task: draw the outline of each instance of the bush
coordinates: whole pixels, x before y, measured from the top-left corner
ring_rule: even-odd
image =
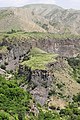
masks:
[[[63,87],[64,86],[60,83],[57,83],[57,85],[59,89]]]
[[[31,98],[31,97],[28,92],[26,92],[22,89],[19,87],[18,86],[15,80],[10,80],[12,81],[4,80],[6,79],[0,76],[0,110],[4,111],[11,114],[14,118],[15,115],[17,115],[19,120],[23,120],[25,116],[26,110],[28,110],[27,107],[28,109],[29,102]],[[1,118],[0,120],[9,120],[8,117],[5,116],[5,114],[1,114]]]
[[[5,70],[6,68],[6,66],[2,64],[0,67],[0,68]]]
[[[80,85],[80,78],[76,80]]]
[[[4,112],[5,111],[0,111],[0,120],[9,120],[9,115]]]
[[[8,62],[4,62],[5,65],[8,65]]]
[[[55,114],[49,111],[48,111],[44,113],[41,109],[38,116],[38,120],[57,120],[58,116],[59,115],[53,115]]]
[[[10,29],[12,30],[6,33],[9,34],[15,33],[17,32],[13,29]]]
[[[77,96],[74,95],[73,98],[74,102],[80,102],[80,94],[79,92]]]

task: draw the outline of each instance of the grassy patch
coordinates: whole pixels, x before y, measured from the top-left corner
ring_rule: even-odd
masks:
[[[34,40],[32,39],[37,40],[41,40],[46,39],[44,40],[49,39],[53,39],[60,40],[73,39],[80,39],[80,35],[66,34],[59,34],[55,33],[57,34],[52,33],[48,33],[34,32],[26,32],[22,31],[24,32],[20,31],[19,32],[15,30],[15,33],[8,33],[10,32],[4,33],[0,33],[0,41],[3,41],[1,40],[7,36],[9,39],[12,39],[13,37],[18,38],[16,39],[20,41],[21,39],[21,41],[26,40]]]
[[[48,33],[36,32],[19,32],[15,34],[16,36],[16,34],[19,35],[20,35],[26,38],[31,39],[32,38],[36,40],[45,39],[57,39],[62,40],[70,38],[68,39],[70,39],[74,38],[72,39],[79,39],[80,37],[80,35],[66,34],[60,34],[54,33],[56,34],[52,33]]]
[[[31,67],[32,70],[37,69],[42,69],[43,70],[47,68],[46,66],[48,63],[56,61],[56,59],[55,59],[57,55],[55,54],[47,53],[38,48],[34,48],[33,50],[32,48],[30,55],[30,59],[27,61],[25,61],[20,64],[25,65],[26,65],[30,67]]]
[[[30,53],[32,55],[39,54],[48,53],[36,47],[32,49]]]

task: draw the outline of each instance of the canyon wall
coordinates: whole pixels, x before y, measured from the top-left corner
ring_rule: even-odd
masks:
[[[62,40],[54,39],[40,39],[40,40],[21,38],[23,39],[11,38],[13,39],[5,38],[0,43],[0,47],[3,49],[0,49],[0,65],[4,65],[6,66],[6,70],[16,70],[14,69],[19,68],[18,71],[18,75],[22,77],[23,76],[25,76],[27,83],[28,81],[28,87],[25,83],[20,86],[21,87],[26,90],[27,89],[32,94],[36,101],[42,105],[44,105],[52,91],[54,94],[56,91],[56,87],[55,82],[57,85],[56,80],[57,80],[55,75],[54,73],[57,69],[60,73],[60,70],[66,71],[64,73],[65,76],[68,70],[68,67],[64,60],[65,57],[69,57],[78,56],[76,55],[80,54],[80,39],[66,39]],[[37,47],[49,53],[56,53],[60,55],[56,58],[56,61],[51,63],[47,64],[47,68],[49,69],[43,70],[37,69],[33,70],[27,66],[23,65],[19,65],[20,62],[29,59],[29,54],[31,49],[35,47]],[[63,76],[63,72],[62,74],[61,78]],[[65,77],[64,77],[65,79],[67,78]],[[63,80],[63,78],[60,79]],[[73,80],[70,81],[73,82]],[[65,88],[68,89],[68,88],[69,87]],[[72,90],[73,92],[73,87]],[[71,79],[70,77],[69,79]]]
[[[15,69],[15,67],[19,65],[19,61],[25,58],[33,47],[37,47],[49,53],[55,53],[61,55],[59,56],[68,57],[77,56],[80,52],[80,39],[66,39],[62,40],[54,39],[43,39],[37,40],[33,39],[29,40],[25,38],[22,38],[22,40],[17,40],[17,38],[13,37],[15,38],[9,39],[10,38],[5,38],[1,41],[3,42],[0,42],[0,47],[6,46],[4,47],[6,47],[6,51],[4,52],[3,53],[0,49],[0,64],[8,63],[7,68],[7,70],[14,69]]]

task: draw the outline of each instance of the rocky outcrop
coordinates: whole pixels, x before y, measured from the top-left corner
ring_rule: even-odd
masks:
[[[32,73],[31,81],[32,85],[32,88],[31,93],[37,101],[38,102],[42,105],[44,105],[44,104],[46,101],[47,100],[51,85],[52,85],[54,79],[54,75],[49,71],[45,70],[34,70]]]
[[[56,53],[62,56],[66,57],[70,57],[77,56],[80,52],[80,39],[76,39],[72,38],[74,39],[64,39],[60,40],[56,39],[49,39],[39,40],[39,42],[37,42],[37,47],[38,47],[42,49],[47,52],[52,53]]]
[[[26,91],[26,89],[32,94],[36,101],[42,105],[44,105],[47,101],[50,96],[53,96],[53,94],[57,95],[60,97],[64,97],[63,94],[65,94],[65,96],[70,96],[71,100],[74,93],[76,94],[78,90],[79,86],[78,83],[74,82],[69,74],[71,71],[72,70],[65,59],[67,58],[65,57],[69,57],[78,56],[76,55],[80,54],[80,39],[66,39],[62,40],[56,39],[42,39],[38,40],[31,38],[31,40],[26,38],[18,39],[15,37],[14,37],[10,39],[6,37],[6,38],[1,41],[3,42],[0,42],[0,47],[6,49],[6,51],[0,51],[0,64],[5,65],[7,70],[15,70],[17,66],[18,68],[18,75],[21,76],[25,76],[28,84],[24,83],[21,83],[20,86],[22,88]],[[29,58],[29,54],[32,48],[34,48],[35,47],[40,48],[40,49],[45,51],[49,53],[56,53],[60,55],[55,58],[56,60],[53,62],[49,63],[46,65],[47,69],[43,70],[42,69],[38,69],[32,70],[30,67],[20,64],[19,63],[25,60],[28,60]],[[3,74],[4,70],[3,72],[1,68],[1,74]],[[76,90],[75,92],[75,87],[73,86],[76,86]],[[6,78],[9,79],[10,76]]]
[[[54,76],[53,73],[49,72],[51,71],[45,70],[31,70],[29,67],[20,65],[19,68],[18,74],[21,76],[23,75],[24,76],[25,75],[26,76],[26,80],[27,80],[29,84],[29,88],[25,88],[28,89],[30,92],[34,97],[37,101],[38,102],[42,105],[44,104],[48,97],[48,94],[50,90],[50,86],[51,86],[54,80]]]
[[[34,70],[33,72],[32,70],[32,75],[31,79],[34,85],[38,86],[42,86],[46,88],[49,87],[52,81],[54,76],[52,75],[50,71],[44,70]]]
[[[21,86],[20,87],[24,89],[29,91],[32,95],[36,101],[42,105],[44,105],[51,97],[51,100],[53,96],[57,96],[61,99],[62,98],[66,99],[63,101],[66,101],[70,99],[71,102],[72,100],[73,95],[74,95],[80,91],[79,86],[80,88],[80,86],[76,81],[75,82],[71,76],[72,72],[72,68],[69,65],[66,59],[66,58],[59,56],[56,59],[56,61],[51,63],[48,63],[46,67],[48,68],[46,70],[42,70],[38,69],[33,70],[29,67],[24,65],[19,65],[18,75],[21,76],[25,76],[26,78],[26,82],[27,80],[28,85],[25,83],[21,84]],[[52,104],[51,102],[51,108],[52,106],[53,102]],[[76,86],[76,90],[75,92],[75,88]],[[55,102],[53,98],[54,104]],[[53,106],[54,107],[55,103]],[[59,104],[58,105],[59,107]]]
[[[29,42],[28,43],[26,39],[26,42],[17,40],[17,38],[12,38],[11,40],[8,38],[4,38],[6,39],[3,39],[2,43],[0,44],[0,48],[1,47],[5,46],[7,50],[7,51],[3,53],[4,52],[0,52],[0,64],[4,64],[7,63],[6,68],[8,70],[14,70],[18,65],[19,67],[19,62],[21,59],[22,61],[24,57],[25,58],[29,52],[31,48],[31,44]]]
[[[32,73],[31,68],[27,66],[19,65],[18,74],[21,76],[26,76],[26,79],[29,83],[31,81]]]
[[[46,39],[46,38],[44,39],[36,40],[32,38],[31,39],[31,40],[26,39],[28,38],[22,38],[20,39],[15,37],[11,38],[12,39],[6,37],[6,38],[3,39],[1,43],[0,41],[0,47],[1,47],[5,46],[6,48],[6,52],[0,52],[0,64],[2,64],[9,63],[6,65],[6,69],[9,70],[13,70],[17,67],[15,66],[19,66],[19,62],[28,57],[28,53],[30,52],[31,48],[37,47],[49,53],[55,53],[61,55],[59,56],[68,57],[73,57],[78,55],[79,53],[80,55],[80,39],[63,39],[65,40],[61,39],[63,40],[57,39]]]

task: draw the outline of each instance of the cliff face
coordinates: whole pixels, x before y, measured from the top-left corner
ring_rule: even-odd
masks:
[[[34,70],[32,73],[31,81],[32,87],[31,86],[32,90],[31,88],[31,93],[37,101],[39,103],[42,105],[44,105],[47,100],[51,86],[54,80],[54,76],[50,71],[46,70]]]
[[[45,39],[43,40],[39,40],[39,42],[37,42],[37,47],[38,47],[46,51],[47,52],[52,53],[56,53],[60,55],[65,57],[69,57],[76,56],[78,53],[79,55],[80,49],[80,39],[75,40],[77,39],[70,39],[58,40],[52,39],[48,40],[50,39],[46,40]]]
[[[18,74],[20,76],[26,76],[26,80],[28,84],[28,86],[25,84],[23,84],[20,86],[24,89],[29,91],[32,95],[36,101],[42,105],[44,105],[44,104],[49,102],[50,103],[50,107],[54,106],[59,107],[61,108],[62,107],[58,104],[56,102],[54,99],[55,99],[55,97],[62,102],[63,105],[61,106],[64,106],[67,104],[63,102],[70,101],[71,103],[73,95],[76,95],[79,91],[80,93],[80,86],[76,81],[75,79],[74,81],[71,75],[72,73],[72,69],[68,64],[67,60],[66,60],[62,57],[57,57],[55,62],[51,63],[50,62],[47,66],[47,69],[46,70],[42,70],[38,69],[33,70],[29,67],[24,65],[20,65],[19,67]]]
[[[0,50],[0,63],[3,64],[6,62],[9,64],[6,66],[7,70],[13,69],[11,70],[15,69],[15,67],[19,65],[19,62],[27,57],[28,54],[32,48],[37,47],[49,53],[55,53],[60,55],[61,56],[68,57],[77,56],[80,52],[80,39],[66,39],[62,40],[54,39],[44,39],[36,40],[34,39],[28,40],[25,38],[21,38],[24,40],[20,41],[22,40],[17,40],[17,38],[13,38],[9,40],[10,39],[6,38],[0,43],[0,46],[3,50]],[[6,49],[4,52],[4,45],[6,48]]]
[[[38,70],[40,69],[36,70],[30,70],[32,69],[27,66],[23,66],[21,65],[20,64],[18,73],[20,76],[24,76],[25,74],[26,78],[26,79],[28,82],[29,87],[27,88],[26,85],[23,85],[22,87],[28,89],[35,99],[36,101],[42,105],[44,105],[44,104],[47,100],[49,94],[50,88],[53,83],[55,79],[54,80],[54,75],[51,71],[47,70]]]
[[[54,39],[49,38],[41,39],[41,38],[37,40],[38,39],[30,38],[31,39],[25,38],[17,38],[15,37],[11,38],[5,37],[0,43],[0,64],[6,66],[6,70],[15,70],[17,66],[19,68],[17,73],[21,76],[25,76],[28,83],[28,87],[26,84],[21,85],[22,88],[29,90],[29,91],[33,96],[36,100],[38,102],[43,106],[50,96],[52,97],[54,93],[56,95],[54,96],[63,97],[68,100],[68,96],[71,100],[72,98],[72,96],[80,91],[80,86],[76,81],[74,82],[70,75],[71,70],[65,60],[64,57],[69,57],[78,56],[76,55],[80,54],[80,39],[61,39],[63,40],[57,39],[52,38]],[[26,62],[32,58],[32,60],[30,64],[34,64],[34,59],[33,61],[34,55],[36,59],[37,57],[37,64],[40,62],[42,62],[46,65],[46,69],[41,69],[39,68],[34,70],[28,66],[20,64],[21,63],[25,61]],[[52,62],[48,61],[49,53],[56,53],[60,55],[56,58],[53,56],[51,56],[51,58]],[[33,48],[39,48],[32,54],[33,56],[33,57],[30,55]],[[46,58],[48,59],[42,59],[44,57],[48,57]],[[45,56],[45,54],[48,54],[48,56]],[[46,61],[47,61],[48,64],[46,64]],[[52,55],[54,54],[49,54]],[[54,60],[55,58],[55,62]],[[40,65],[42,65],[41,63]],[[75,89],[76,87],[76,91]],[[50,58],[49,59],[50,61]]]
[[[6,47],[6,51],[4,52],[0,52],[0,62],[1,64],[5,64],[5,61],[8,65],[6,67],[7,70],[13,70],[17,67],[15,66],[19,66],[19,61],[26,57],[26,56],[30,50],[31,48],[31,47],[30,43],[26,41],[27,42],[20,42],[16,40],[18,39],[15,38],[11,39],[11,41],[7,38],[5,38],[0,45],[0,47],[6,46],[4,47]]]

